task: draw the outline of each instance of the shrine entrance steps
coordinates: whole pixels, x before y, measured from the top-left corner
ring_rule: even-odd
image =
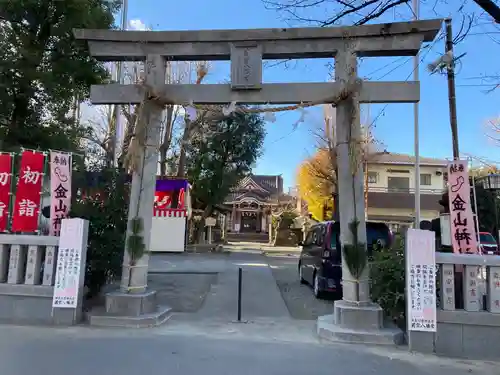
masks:
[[[243,242],[248,243],[248,242],[252,243],[267,244],[269,243],[269,235],[263,231],[262,233],[248,232],[238,233],[230,232],[226,234],[227,241],[230,243],[238,243]]]

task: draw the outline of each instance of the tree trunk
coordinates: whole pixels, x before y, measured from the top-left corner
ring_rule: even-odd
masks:
[[[189,140],[191,131],[192,123],[186,119],[186,124],[184,130],[181,142],[181,146],[176,176],[179,178],[184,178],[185,176],[186,161],[187,155],[187,150],[186,150]],[[179,195],[179,191],[174,191],[172,196],[172,200],[173,208],[176,208],[178,200]]]
[[[131,140],[134,135],[135,128],[135,124],[137,117],[139,109],[139,105],[135,105],[133,108],[133,112],[129,113],[124,107],[122,111],[126,119],[127,123],[123,140],[121,154],[118,160],[118,165],[121,169],[123,167],[130,145]]]
[[[108,140],[106,150],[106,163],[107,167],[113,167],[115,161],[117,138],[116,140],[117,134],[117,121],[119,114],[119,106],[115,104],[109,118],[110,120],[108,123],[109,128],[108,131]]]
[[[174,118],[174,106],[171,105],[166,108],[166,117],[164,131],[163,139],[162,143],[160,147],[160,176],[165,178],[167,171],[167,154],[171,144],[172,137],[172,133],[175,119]]]
[[[164,177],[166,176],[167,168],[166,164],[167,154],[167,150],[162,147],[160,147],[160,177]]]
[[[180,152],[177,171],[177,177],[184,177],[185,173],[185,168],[187,153],[186,151],[190,137],[193,125],[193,123],[186,118],[185,121],[185,125],[180,147]]]
[[[280,227],[281,222],[282,220],[281,215],[277,218],[277,222],[276,226],[271,226],[273,232],[272,235],[272,246],[276,246],[277,238],[278,238],[278,234]],[[272,223],[272,220],[271,221]]]
[[[213,211],[213,207],[212,205],[208,205],[203,212],[200,220],[195,226],[193,236],[194,240],[196,243],[200,243],[200,240],[204,230],[205,224],[205,219],[209,217],[212,213]]]
[[[186,159],[187,155],[185,147],[181,146],[181,147],[178,164],[177,173],[177,177],[184,177],[185,173],[185,169]]]

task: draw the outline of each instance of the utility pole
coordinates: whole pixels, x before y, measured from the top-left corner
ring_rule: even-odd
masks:
[[[446,31],[446,42],[445,53],[450,54],[452,58],[451,62],[447,65],[448,88],[449,105],[450,117],[450,123],[452,135],[453,155],[454,160],[458,160],[460,156],[458,142],[458,130],[457,119],[456,104],[455,81],[455,77],[453,55],[453,45],[452,22],[450,18],[445,19]]]
[[[414,151],[415,157],[414,178],[415,218],[414,229],[420,229],[421,215],[420,190],[420,162],[419,139],[419,104],[417,101],[414,105]],[[414,59],[414,72],[413,70],[414,81],[419,82],[419,54],[418,51]],[[414,19],[417,20],[419,19],[419,6],[420,0],[413,0],[413,7]]]
[[[368,221],[368,200],[369,196],[368,195],[369,191],[368,176],[368,158],[370,157],[371,147],[371,143],[373,139],[370,127],[371,125],[371,105],[369,102],[367,105],[367,112],[365,130],[365,137],[364,156],[363,154],[364,160],[364,188],[365,210],[365,221]]]
[[[474,0],[474,2],[478,5],[492,17],[493,17],[496,23],[500,23],[500,7],[493,2],[495,1],[489,0]]]

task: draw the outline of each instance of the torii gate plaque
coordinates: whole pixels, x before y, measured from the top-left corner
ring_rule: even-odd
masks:
[[[125,104],[142,102],[148,86],[167,104],[226,104],[234,101],[240,104],[294,104],[311,102],[332,103],[348,82],[356,78],[357,57],[398,56],[415,56],[424,42],[432,41],[441,27],[442,20],[426,20],[422,21],[367,25],[350,27],[190,31],[146,31],[74,30],[76,39],[88,41],[91,55],[102,61],[146,61],[146,85],[128,85],[114,84],[93,86],[91,90],[92,104]],[[353,242],[348,226],[355,218],[359,221],[358,236],[360,242],[366,242],[362,163],[352,168],[348,144],[360,137],[359,103],[414,103],[420,100],[419,82],[377,82],[363,81],[359,91],[337,105],[336,118],[341,237],[342,245]],[[328,332],[327,336],[332,339],[348,341],[345,330],[357,332],[357,341],[361,331],[379,332],[377,342],[383,337],[394,341],[396,333],[382,329],[382,308],[370,302],[368,273],[360,282],[359,293],[355,293],[353,276],[342,262],[344,300],[335,302],[335,316],[321,317],[318,322],[318,333]],[[143,219],[146,249],[149,245],[149,233],[151,226],[154,183],[157,167],[157,148],[159,144],[161,107],[150,103],[147,109],[149,117],[147,144],[144,152],[148,154],[143,172],[145,179],[134,173],[131,196],[131,208],[137,204],[139,215]],[[335,57],[335,83],[262,83],[262,59],[320,58]],[[165,84],[165,58],[174,61],[231,60],[231,84]],[[146,289],[148,256],[144,255],[129,281],[128,272],[123,273],[122,286],[133,286],[136,294],[127,294],[131,301],[149,295]],[[123,306],[118,309],[108,309],[108,313],[123,314],[120,310],[131,311]],[[146,309],[135,309],[134,316],[152,312]],[[117,306],[112,300],[107,306]],[[129,213],[129,220],[136,215]],[[108,299],[118,298],[115,294]]]

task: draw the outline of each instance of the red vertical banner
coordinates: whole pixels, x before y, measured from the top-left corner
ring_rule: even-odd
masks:
[[[33,232],[37,231],[41,197],[43,178],[45,156],[42,152],[28,151],[22,153],[18,180],[12,219],[12,232]]]
[[[13,158],[11,154],[0,154],[0,233],[7,229],[9,214],[11,182],[12,180],[12,162]]]

